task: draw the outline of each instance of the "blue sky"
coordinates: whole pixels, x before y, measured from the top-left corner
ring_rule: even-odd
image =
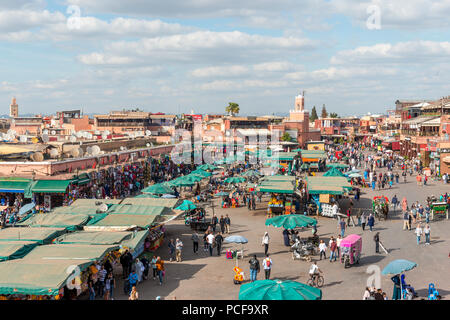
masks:
[[[62,0],[54,1],[34,0],[0,1],[0,102],[6,115],[12,96],[16,96],[21,113],[52,113],[62,109],[82,108],[86,113],[103,113],[116,109],[135,107],[154,112],[176,113],[180,112],[223,113],[226,105],[232,101],[240,104],[242,114],[267,114],[287,112],[293,107],[294,97],[302,90],[306,90],[306,108],[326,106],[328,111],[344,115],[360,115],[368,112],[380,113],[393,108],[395,99],[437,99],[450,93],[450,30],[449,25],[450,1],[420,0],[372,0],[368,1],[346,0],[259,0],[184,0],[135,0],[123,1],[101,0]],[[367,10],[371,5],[380,11],[380,29],[370,30],[366,23],[370,15]],[[81,15],[73,20],[79,28],[71,30],[68,11],[69,5],[80,9]]]

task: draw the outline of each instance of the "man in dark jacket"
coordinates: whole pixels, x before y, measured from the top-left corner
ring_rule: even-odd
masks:
[[[216,231],[216,226],[218,222],[218,220],[216,216],[214,214],[211,220],[212,229],[215,234]]]
[[[379,232],[377,232],[374,237],[375,245],[375,252],[378,253],[379,253],[379,243],[380,241],[379,236]]]
[[[252,282],[257,280],[257,274],[260,270],[260,265],[256,255],[253,255],[253,258],[249,260],[250,268],[250,281]]]
[[[224,215],[222,215],[219,221],[220,226],[222,234],[223,233],[225,233],[225,220],[223,216]]]
[[[224,239],[223,238],[222,234],[220,232],[215,236],[215,240],[218,256],[222,255],[221,254],[221,247]]]
[[[120,262],[122,266],[123,270],[123,277],[126,278],[127,278],[130,272],[130,270],[131,264],[133,259],[131,254],[130,254],[128,250],[126,250],[124,254],[120,257]]]

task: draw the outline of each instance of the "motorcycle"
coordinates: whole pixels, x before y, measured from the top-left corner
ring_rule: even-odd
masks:
[[[310,257],[315,254],[315,247],[313,243],[309,242],[303,242],[298,239],[296,239],[294,244],[291,246],[292,252],[292,259],[295,260],[299,260],[301,259],[306,261],[311,262],[312,258]]]

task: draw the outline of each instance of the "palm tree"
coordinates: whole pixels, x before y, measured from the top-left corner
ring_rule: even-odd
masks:
[[[226,108],[226,111],[227,113],[232,115],[233,116],[238,113],[240,112],[239,104],[233,102],[229,102],[229,104]]]

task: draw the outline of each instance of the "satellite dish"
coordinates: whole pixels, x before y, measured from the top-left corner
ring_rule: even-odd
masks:
[[[47,134],[48,136],[49,131],[46,129],[44,129],[43,132],[43,134]]]
[[[91,147],[91,153],[94,157],[95,156],[99,154],[101,150],[99,146],[97,145],[95,145]]]
[[[146,146],[149,147],[150,147],[150,143],[147,143]]]
[[[83,133],[80,131],[78,132],[76,132],[76,137],[78,138],[82,138],[83,137]]]
[[[49,153],[51,158],[53,158],[53,159],[58,157],[59,155],[59,151],[55,148],[51,148],[53,149],[50,149]]]
[[[120,149],[122,151],[124,151],[126,148],[124,146],[120,146],[119,150]]]
[[[49,138],[48,134],[43,134],[42,136],[42,140],[44,143],[48,143],[49,142]]]
[[[70,138],[70,142],[74,143],[75,141],[76,143],[77,137],[75,135],[71,135]]]
[[[100,131],[99,130],[95,130],[94,133],[96,135],[100,135]]]
[[[88,137],[88,132],[84,131],[83,130],[82,135],[85,139],[86,138]]]
[[[102,134],[103,135],[101,135],[103,140],[107,139],[107,135],[108,136],[104,131]]]
[[[108,134],[109,136],[110,132],[109,130],[105,130],[104,132],[107,136]]]
[[[145,132],[146,136],[150,136],[151,135],[151,131],[150,130],[146,130]]]
[[[54,130],[52,130],[51,133],[51,135],[56,135],[56,131]]]
[[[26,143],[28,139],[29,138],[25,135],[21,135],[19,138],[19,141],[22,143]]]
[[[86,154],[91,155],[92,155],[92,147],[90,146],[89,145],[86,149]]]
[[[89,140],[93,138],[93,135],[91,133],[87,133],[87,139],[89,139]]]
[[[8,134],[11,136],[15,136],[16,135],[16,131],[12,129],[10,129],[7,131],[7,135]]]

